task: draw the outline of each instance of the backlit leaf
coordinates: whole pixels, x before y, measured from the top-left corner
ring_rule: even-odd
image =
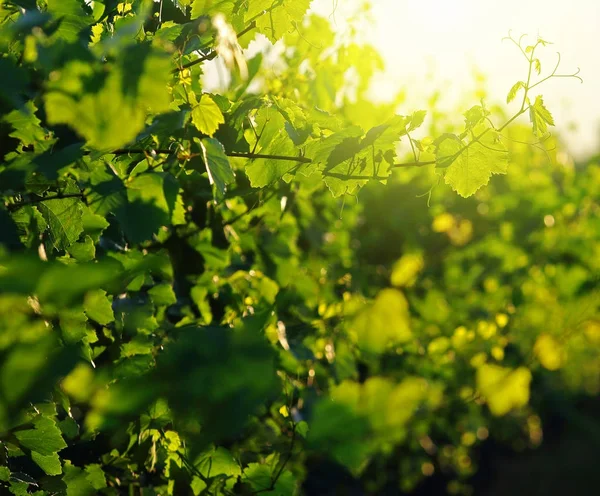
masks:
[[[513,85],[509,91],[507,95],[506,102],[509,103],[514,100],[519,90],[519,89],[523,89],[525,88],[525,84],[523,81],[519,81]]]
[[[522,407],[528,404],[530,392],[531,372],[526,367],[520,367],[515,370],[491,364],[485,364],[478,368],[476,376],[477,387],[481,393],[486,399],[491,412],[495,415],[500,416],[507,414],[513,409]]]
[[[221,143],[217,140],[212,138],[204,138],[200,143],[203,155],[203,159],[208,173],[210,182],[215,185],[220,197],[225,193],[227,186],[235,181],[235,175],[232,169],[223,147]]]
[[[358,346],[370,352],[382,353],[390,345],[396,345],[404,343],[410,340],[412,336],[407,302],[402,293],[393,289],[385,289],[380,292],[374,302],[361,312],[350,327],[351,331],[356,334]]]
[[[455,135],[444,135],[438,144],[436,154],[437,166],[446,168],[444,178],[446,183],[452,187],[458,194],[464,197],[472,196],[481,186],[487,184],[492,174],[505,174],[508,166],[508,156],[506,148],[499,138],[496,132],[489,128],[480,125],[472,130],[479,141],[466,144]]]
[[[219,125],[225,122],[224,117],[219,107],[209,94],[202,94],[198,103],[192,110],[192,121],[194,125],[200,132],[209,136],[213,135],[219,127]]]
[[[553,116],[544,105],[542,96],[538,95],[535,100],[535,101],[530,107],[530,117],[533,127],[534,133],[539,137],[543,137],[547,133],[548,125],[555,126]]]

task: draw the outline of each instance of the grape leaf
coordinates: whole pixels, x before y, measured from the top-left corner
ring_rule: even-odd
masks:
[[[539,137],[543,137],[547,133],[548,125],[554,126],[555,124],[552,115],[544,105],[542,96],[538,95],[534,103],[530,107],[530,117],[533,127],[533,132]]]
[[[98,289],[87,292],[84,299],[84,310],[88,317],[102,325],[106,325],[114,321],[114,315],[111,302],[107,297],[105,290]]]
[[[227,186],[235,181],[235,176],[225,152],[222,144],[217,140],[213,138],[206,138],[200,141],[204,163],[209,177],[210,183],[215,185],[218,193],[222,197],[226,190]]]
[[[79,261],[90,261],[95,258],[96,250],[95,244],[93,240],[90,236],[86,236],[81,242],[77,242],[70,245],[67,251],[73,258]]]
[[[199,471],[203,476],[208,478],[217,476],[218,475],[223,475],[236,477],[242,474],[240,464],[228,450],[222,447],[213,447],[213,448],[201,454],[194,464]]]
[[[286,121],[283,115],[276,108],[262,108],[256,115],[255,122],[260,138],[257,143],[261,146],[260,152],[264,154],[288,156],[292,157],[299,154],[297,149],[287,132],[285,127]],[[253,187],[263,187],[283,177],[297,166],[296,162],[273,159],[261,159],[252,160],[246,167],[246,173]],[[251,133],[247,133],[248,138]]]
[[[416,111],[410,116],[410,120],[408,126],[408,133],[420,127],[423,123],[428,112],[424,110],[419,110],[421,111]]]
[[[41,202],[38,208],[48,224],[50,237],[53,247],[57,250],[65,250],[75,242],[83,231],[83,224],[82,220],[83,210],[80,198],[61,198]],[[64,194],[79,192],[76,187],[72,186],[65,189]]]
[[[391,174],[391,166],[396,155],[395,150],[395,144],[407,131],[406,126],[413,121],[411,117],[395,116],[387,122],[372,128],[364,136],[359,126],[352,126],[315,143],[307,146],[307,156],[312,155],[313,161],[319,164],[326,184],[335,197],[348,193],[352,193],[372,179],[384,180]],[[415,117],[417,123],[425,114],[420,114]]]
[[[529,402],[529,388],[532,376],[530,370],[524,367],[520,367],[514,370],[496,365],[490,364],[485,364],[478,368],[476,376],[477,387],[481,393],[486,399],[491,412],[498,417],[507,414],[510,410],[524,406]]]
[[[99,464],[90,464],[85,467],[85,471],[87,474],[86,479],[94,489],[99,490],[107,487],[106,477],[104,472]]]
[[[177,299],[172,287],[170,284],[158,284],[151,288],[148,293],[152,301],[155,305],[171,305],[176,303]]]
[[[508,162],[508,156],[506,148],[500,141],[497,133],[490,128],[480,125],[473,128],[474,136],[480,136],[479,141],[466,144],[455,135],[448,134],[442,136],[437,146],[436,159],[438,167],[446,167],[445,182],[460,195],[464,197],[472,196],[481,186],[487,184],[492,174],[503,174],[507,172]]]
[[[250,3],[248,9],[246,16],[246,23],[256,18],[257,29],[266,36],[273,42],[276,41],[297,24],[301,22],[310,5],[310,0],[257,0]]]
[[[191,14],[191,18],[194,19],[201,16],[205,16],[221,13],[225,15],[227,19],[230,19],[235,11],[237,2],[234,0],[194,0],[192,5]]]
[[[33,422],[34,428],[26,430],[18,430],[14,432],[14,435],[19,442],[21,446],[45,456],[50,456],[68,446],[63,438],[60,430],[53,419],[43,416],[39,416]]]
[[[211,137],[216,132],[220,124],[223,124],[225,121],[224,117],[219,107],[209,94],[202,94],[199,103],[195,105],[192,111],[192,121],[195,127],[202,133]]]
[[[36,144],[44,139],[46,132],[40,125],[41,121],[35,114],[37,108],[32,101],[28,101],[23,108],[14,110],[3,117],[2,120],[12,126],[14,130],[8,135],[21,141],[25,145],[31,145]]]
[[[47,0],[47,12],[52,14],[55,18],[60,20],[60,25],[54,36],[64,39],[69,42],[74,42],[79,38],[81,30],[93,21],[87,14],[82,7],[82,3],[77,0]]]
[[[506,102],[509,103],[514,100],[520,88],[525,88],[525,84],[523,81],[519,81],[513,85],[509,91],[507,95]]]
[[[124,54],[117,64],[104,67],[78,61],[69,62],[62,70],[56,72],[56,76],[52,81],[45,96],[45,104],[49,124],[68,124],[87,140],[89,146],[99,150],[109,150],[118,148],[134,140],[137,134],[144,128],[147,111],[159,112],[168,110],[170,99],[167,89],[171,65],[168,57],[152,51],[148,45],[140,44],[122,51]]]
[[[57,453],[53,453],[50,455],[42,455],[36,451],[32,451],[31,458],[46,474],[51,475],[60,475],[62,472],[62,468],[61,464],[60,459]]]
[[[254,463],[250,463],[245,469],[243,475],[243,480],[248,483],[255,491],[266,495],[275,496],[287,496],[295,493],[296,481],[292,473],[288,470],[282,471],[274,484],[273,481],[275,476],[274,471],[275,466],[270,466],[266,464]]]
[[[410,319],[408,311],[408,304],[403,294],[395,289],[386,289],[380,292],[373,303],[360,312],[352,324],[351,330],[356,336],[358,346],[362,349],[376,353],[381,353],[390,345],[398,344],[408,341],[412,336],[410,325]]]
[[[67,488],[66,495],[83,496],[92,496],[98,493],[94,484],[98,485],[98,478],[96,473],[89,473],[74,465],[68,460],[64,464],[64,475],[62,479]]]

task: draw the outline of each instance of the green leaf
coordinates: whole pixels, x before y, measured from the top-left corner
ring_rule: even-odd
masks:
[[[62,468],[61,464],[60,459],[57,453],[54,453],[50,455],[43,455],[33,450],[31,457],[34,462],[48,475],[54,476],[55,475],[60,475],[62,472]]]
[[[84,309],[88,317],[102,325],[106,325],[114,321],[114,316],[111,302],[107,296],[106,291],[99,289],[95,289],[86,293],[84,301]]]
[[[374,302],[366,307],[354,320],[350,328],[351,333],[355,334],[358,346],[366,351],[377,353],[382,353],[391,345],[397,345],[409,341],[412,337],[407,301],[401,292],[393,289],[384,289],[377,296]]]
[[[286,120],[278,109],[270,107],[260,109],[255,118],[255,125],[260,137],[258,141],[260,147],[260,153],[271,155],[289,156],[293,157],[298,155],[298,150],[289,136],[285,128]],[[253,159],[246,167],[246,173],[253,187],[264,187],[280,179],[294,169],[297,165],[294,161],[271,159]]]
[[[69,460],[65,461],[63,469],[65,474],[62,479],[67,488],[66,495],[69,496],[92,496],[98,494],[96,489],[92,484],[92,482],[97,482],[97,475],[92,472],[91,474],[74,465]]]
[[[60,20],[60,24],[55,36],[59,37],[69,42],[73,42],[77,40],[81,34],[80,31],[93,21],[82,8],[82,4],[77,0],[47,0],[47,12],[52,14],[56,19]]]
[[[249,3],[248,10],[246,17],[246,23],[256,17],[257,29],[266,36],[273,42],[284,36],[289,30],[295,26],[300,24],[310,5],[310,0],[256,0]]]
[[[194,465],[204,477],[209,478],[215,477],[219,475],[224,475],[230,477],[236,477],[242,474],[240,464],[228,450],[222,447],[213,447],[213,448],[201,454],[196,461]]]
[[[419,110],[421,111],[415,111],[410,117],[410,119],[408,127],[408,131],[410,132],[420,127],[423,123],[427,114],[427,111],[423,110]]]
[[[372,179],[385,181],[391,172],[391,166],[396,156],[395,145],[407,131],[406,127],[411,120],[402,116],[395,116],[385,123],[372,128],[361,138],[362,130],[357,126],[351,126],[316,143],[307,146],[307,156],[311,156],[315,162],[320,163],[325,182],[335,197],[346,193],[351,194]],[[419,113],[416,117],[416,123],[423,115]]]
[[[211,136],[216,132],[220,124],[223,124],[225,121],[224,117],[219,107],[209,94],[202,94],[198,103],[192,110],[192,121],[197,130],[206,135]]]
[[[60,199],[54,199],[41,202],[38,207],[41,213],[48,224],[51,244],[57,250],[65,250],[76,242],[83,230],[83,225],[82,218],[83,212],[81,200],[78,198],[64,198]],[[78,189],[73,185],[63,191],[64,194],[75,193],[79,193]]]
[[[96,490],[100,490],[106,488],[107,486],[105,473],[104,472],[99,464],[90,464],[85,467],[85,472],[87,473],[86,478],[92,487]]]
[[[30,483],[26,482],[17,482],[11,481],[10,486],[10,492],[15,496],[29,496],[29,491],[28,491]]]
[[[155,305],[171,305],[176,303],[177,299],[172,287],[170,284],[158,284],[151,288],[148,292],[152,300]]]
[[[81,341],[86,337],[87,333],[86,324],[87,318],[83,311],[79,308],[73,307],[74,308],[63,309],[60,313],[59,320],[63,338],[66,343],[76,343]]]
[[[235,175],[232,169],[222,144],[217,140],[213,138],[205,138],[200,141],[200,145],[202,150],[203,158],[209,178],[211,184],[215,185],[219,196],[222,197],[226,191],[228,185],[235,181]]]
[[[530,117],[533,127],[533,132],[539,137],[543,137],[547,133],[548,125],[554,126],[555,125],[553,117],[544,104],[542,96],[538,95],[535,100],[534,104],[530,105]]]
[[[530,392],[529,389],[532,377],[530,370],[524,367],[520,367],[514,370],[496,365],[490,364],[484,364],[478,368],[476,376],[477,387],[481,393],[486,399],[491,412],[497,416],[505,415],[515,408],[519,408],[528,404]]]
[[[227,19],[231,18],[236,7],[236,0],[193,0],[191,11],[191,18],[195,19],[201,16],[209,16],[217,13],[221,13],[225,15]]]
[[[8,135],[21,141],[23,145],[39,145],[39,142],[43,140],[46,135],[46,131],[40,126],[41,120],[35,114],[37,108],[32,101],[28,101],[24,107],[13,111],[4,116],[2,120],[11,126],[15,130]]]
[[[479,125],[473,129],[474,136],[480,136],[478,142],[466,144],[455,135],[443,135],[438,144],[436,154],[437,167],[445,167],[445,182],[461,196],[468,197],[475,193],[481,186],[487,184],[492,174],[505,174],[508,166],[508,155],[505,147],[499,138],[498,134],[490,128]]]
[[[483,106],[479,105],[475,105],[465,112],[465,129],[468,130],[472,129],[476,125],[481,123],[489,114],[489,113]]]
[[[509,103],[514,100],[517,94],[520,89],[525,89],[526,85],[524,81],[519,81],[513,85],[509,91],[507,95],[506,102]]]
[[[15,431],[14,435],[19,442],[21,446],[45,456],[50,456],[68,446],[63,439],[61,431],[53,419],[44,416],[40,416],[33,421],[34,429],[22,430]]]
[[[94,242],[90,236],[85,236],[83,241],[72,244],[67,250],[72,257],[79,261],[92,261],[95,257],[96,251]]]
[[[274,467],[266,464],[254,463],[250,463],[244,470],[242,479],[249,484],[253,488],[255,492],[259,492],[262,494],[273,496],[285,496],[294,495],[296,488],[296,481],[292,473],[288,470],[283,470],[274,484],[273,481],[275,476],[274,471]]]
[[[90,147],[100,150],[111,150],[121,147],[134,140],[137,134],[144,128],[147,111],[160,112],[168,110],[170,99],[167,89],[171,67],[169,58],[152,50],[148,44],[139,44],[122,51],[121,59],[115,64],[104,66],[78,61],[71,61],[61,70],[57,70],[45,94],[45,102],[48,121],[51,124],[68,124],[79,134],[85,138]]]

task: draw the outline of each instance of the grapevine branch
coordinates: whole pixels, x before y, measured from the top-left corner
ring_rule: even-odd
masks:
[[[85,199],[85,195],[82,193],[60,193],[51,196],[43,197],[37,197],[24,200],[8,205],[7,208],[12,211],[16,210],[24,206],[31,205],[48,201],[72,198],[76,198]]]
[[[227,156],[235,158],[260,159],[266,159],[288,161],[292,161],[302,163],[310,163],[313,161],[309,158],[300,156],[295,156],[275,155],[254,153],[224,152]],[[110,154],[116,155],[139,154],[173,154],[177,153],[176,151],[167,149],[118,149],[110,152]]]

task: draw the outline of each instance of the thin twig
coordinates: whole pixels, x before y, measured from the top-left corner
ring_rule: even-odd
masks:
[[[295,445],[296,437],[296,423],[292,421],[292,432],[290,446],[283,463],[281,463],[278,470],[276,474],[272,477],[270,486],[255,491],[251,494],[257,494],[274,490],[275,486],[277,482],[281,476],[286,466],[289,462],[292,456]]]
[[[82,193],[69,193],[65,194],[59,193],[53,196],[33,198],[27,200],[23,200],[9,205],[7,208],[12,211],[16,210],[24,206],[40,203],[47,201],[71,198],[76,198],[85,199],[85,195]]]
[[[391,165],[392,168],[413,167],[420,167],[435,164],[437,160],[432,160],[428,161],[418,161],[402,163],[394,164]]]
[[[266,159],[288,161],[293,161],[307,164],[312,163],[312,159],[306,157],[298,156],[268,155],[270,154],[244,153],[230,152],[226,152],[226,155],[230,157],[242,158],[253,159]]]
[[[177,74],[179,72],[187,69],[201,63],[205,61],[214,59],[218,54],[214,49],[212,52],[192,61],[181,66],[171,71],[173,74]],[[238,39],[239,38],[256,27],[256,21],[252,21],[250,24],[236,35]]]

